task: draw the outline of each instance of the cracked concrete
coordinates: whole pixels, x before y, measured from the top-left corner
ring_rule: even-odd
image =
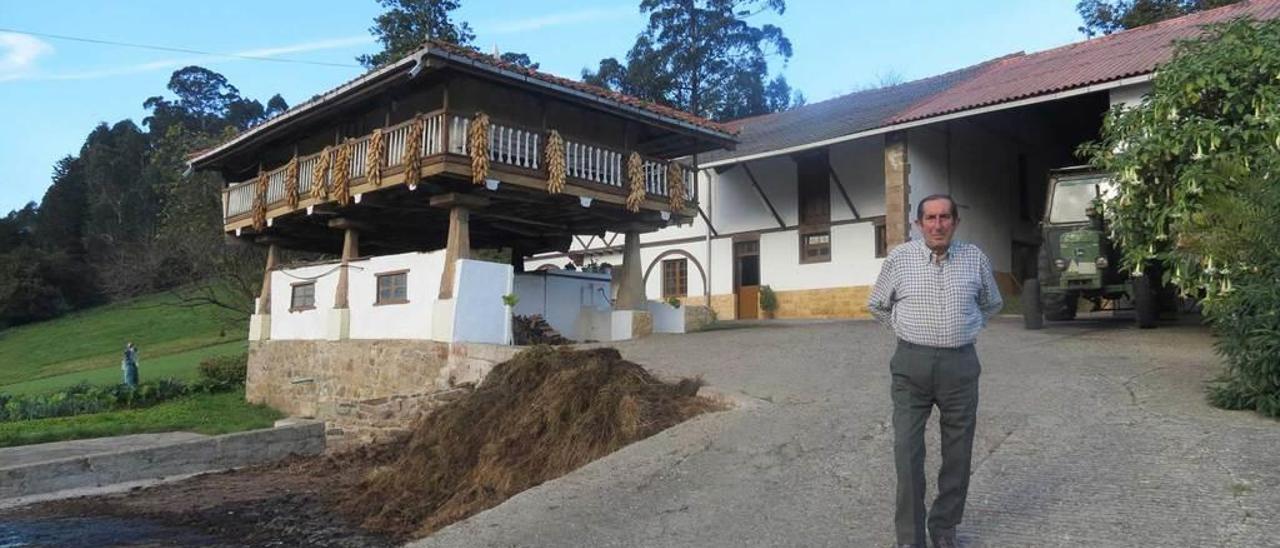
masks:
[[[702,376],[714,391],[750,405],[694,419],[517,496],[502,505],[454,525],[416,544],[425,546],[887,546],[892,543],[892,468],[888,360],[894,344],[892,336],[873,322],[775,322],[767,328],[744,328],[675,336],[656,336],[619,345],[624,356],[668,376]],[[984,368],[973,477],[961,539],[966,546],[1278,546],[1280,497],[1280,423],[1248,413],[1216,410],[1204,403],[1203,384],[1219,372],[1209,336],[1202,327],[1185,325],[1138,331],[1125,320],[1089,319],[1028,333],[1016,319],[1001,318],[983,334],[978,345]],[[929,428],[927,467],[937,476],[936,417]]]

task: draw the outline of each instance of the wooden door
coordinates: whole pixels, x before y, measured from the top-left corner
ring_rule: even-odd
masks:
[[[737,315],[737,319],[755,319],[759,317],[758,306],[760,278],[759,258],[759,244],[758,240],[734,242],[734,273]]]

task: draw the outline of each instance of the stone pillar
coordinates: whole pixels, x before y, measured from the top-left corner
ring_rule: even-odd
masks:
[[[265,315],[270,314],[271,308],[271,277],[272,271],[276,268],[278,263],[277,254],[277,244],[271,243],[268,247],[268,252],[266,265],[258,304],[257,313],[261,315]]]
[[[448,236],[444,269],[442,275],[438,299],[452,299],[454,295],[454,281],[457,261],[470,258],[469,218],[471,212],[464,206],[458,205],[450,208]]]
[[[449,208],[449,223],[444,270],[442,274],[438,296],[439,300],[453,299],[455,293],[454,280],[457,260],[471,258],[469,228],[471,210],[486,207],[489,202],[487,198],[463,194],[451,193],[442,195],[433,196],[429,202],[433,207]]]
[[[271,276],[273,271],[278,265],[277,244],[271,243],[268,247],[268,253],[261,290],[256,310],[250,319],[249,340],[259,341],[268,340],[270,336],[271,300]]]
[[[890,250],[898,245],[906,242],[910,232],[910,199],[908,151],[907,135],[905,131],[897,131],[886,134],[885,139],[884,161],[885,175],[885,217],[887,248]]]
[[[326,336],[327,340],[345,340],[350,338],[349,279],[349,264],[359,256],[359,238],[360,230],[367,229],[368,225],[342,218],[329,220],[329,227],[344,230],[342,257],[338,272],[338,281],[336,285],[333,308],[329,313]]]
[[[359,234],[354,227],[346,227],[344,234],[344,242],[338,281],[335,296],[335,309],[349,309],[349,263],[359,256],[358,244]]]
[[[625,234],[622,271],[619,277],[619,287],[614,305],[614,310],[646,310],[646,296],[640,254],[640,233],[634,230],[629,230]]]

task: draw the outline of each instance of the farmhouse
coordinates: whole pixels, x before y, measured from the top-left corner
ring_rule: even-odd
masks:
[[[740,142],[736,148],[698,155],[697,214],[690,222],[642,235],[640,255],[649,299],[677,298],[689,304],[708,304],[720,319],[757,318],[760,287],[767,285],[777,294],[777,317],[867,317],[866,300],[887,250],[911,238],[912,204],[933,193],[950,193],[958,200],[961,220],[956,237],[978,244],[990,256],[1003,292],[1016,292],[1019,281],[1034,274],[1049,170],[1083,163],[1076,147],[1098,137],[1104,113],[1113,106],[1141,100],[1158,65],[1172,56],[1174,42],[1198,35],[1202,25],[1248,16],[1262,20],[1280,16],[1280,2],[1255,0],[1203,12],[1041,52],[1012,54],[948,73],[889,87],[858,92],[784,112],[731,122]],[[621,235],[576,236],[569,252],[538,256],[528,266],[558,265],[567,262],[620,264]]]

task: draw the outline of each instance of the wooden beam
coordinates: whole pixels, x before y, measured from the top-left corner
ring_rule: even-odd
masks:
[[[718,236],[719,234],[712,223],[709,218],[699,204],[697,207],[697,211],[706,224],[710,230],[713,236]]]
[[[464,207],[470,209],[478,209],[490,206],[490,200],[484,197],[458,193],[449,193],[430,197],[430,205],[434,207],[451,209],[455,207]]]
[[[781,228],[786,228],[786,224],[776,210],[763,191],[747,163],[743,162],[742,167],[748,176],[751,183]]]
[[[860,215],[855,207],[841,181],[833,167],[832,167],[828,161],[828,168],[830,173],[831,179],[835,184],[841,195],[849,208],[855,219],[861,219]]]
[[[346,230],[355,230],[367,232],[375,231],[373,225],[365,222],[344,217],[330,219],[327,224],[331,228]]]

